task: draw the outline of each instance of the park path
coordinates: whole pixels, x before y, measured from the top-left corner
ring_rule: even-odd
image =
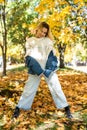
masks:
[[[6,70],[10,70],[13,69],[24,66],[26,64],[15,64],[11,65],[7,65],[7,66]],[[2,72],[2,67],[0,67],[0,72]]]
[[[77,71],[83,72],[87,74],[87,66],[65,66],[72,69],[73,69]],[[12,65],[8,65],[7,67],[7,71],[8,70],[20,67],[25,66],[25,64],[16,64]],[[0,69],[0,72],[2,72],[2,66]]]
[[[87,66],[67,66],[67,67],[78,71],[83,72],[87,74]]]

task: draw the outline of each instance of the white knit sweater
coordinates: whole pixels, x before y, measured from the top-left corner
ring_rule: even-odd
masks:
[[[28,39],[27,38],[26,45],[26,57],[27,55],[31,56],[37,60],[40,64],[43,69],[44,69],[48,56],[50,51],[53,50],[53,42],[47,37],[40,38],[32,37]]]

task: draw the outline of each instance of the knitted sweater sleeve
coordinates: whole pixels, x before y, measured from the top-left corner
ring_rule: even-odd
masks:
[[[33,47],[33,45],[31,41],[32,41],[32,38],[28,38],[26,41],[25,45],[26,51],[25,57],[30,55],[31,50]]]

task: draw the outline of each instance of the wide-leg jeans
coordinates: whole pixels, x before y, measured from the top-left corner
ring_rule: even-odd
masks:
[[[41,78],[41,77],[36,75],[32,75],[30,74],[24,88],[24,90],[21,96],[17,105],[18,107],[24,109],[24,110],[28,110],[31,109],[32,104],[34,100],[34,98],[36,94]],[[65,96],[61,87],[57,74],[55,72],[48,78],[45,77],[45,79],[47,83],[52,96],[57,108],[61,109],[67,106],[68,106],[68,104]]]

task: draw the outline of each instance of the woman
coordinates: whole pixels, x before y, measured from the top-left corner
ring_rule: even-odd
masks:
[[[72,116],[65,96],[61,88],[61,86],[59,82],[57,74],[55,73],[56,67],[55,68],[57,61],[56,63],[56,59],[54,55],[53,44],[52,39],[53,41],[53,37],[52,37],[49,25],[45,22],[41,22],[37,27],[36,30],[35,37],[27,38],[26,41],[26,52],[27,62],[28,60],[27,65],[29,68],[29,77],[25,85],[24,90],[16,107],[14,113],[13,117],[17,118],[18,117],[20,113],[20,109],[24,109],[27,110],[31,109],[32,104],[37,90],[40,82],[41,77],[44,76],[49,88],[55,103],[57,108],[60,109],[64,108],[65,110],[66,115],[68,118],[72,118]],[[38,72],[34,70],[39,70],[39,72]],[[52,66],[51,68],[51,64],[52,62]],[[33,63],[34,61],[34,65]],[[38,66],[39,64],[39,68]],[[36,67],[38,68],[35,68]]]

